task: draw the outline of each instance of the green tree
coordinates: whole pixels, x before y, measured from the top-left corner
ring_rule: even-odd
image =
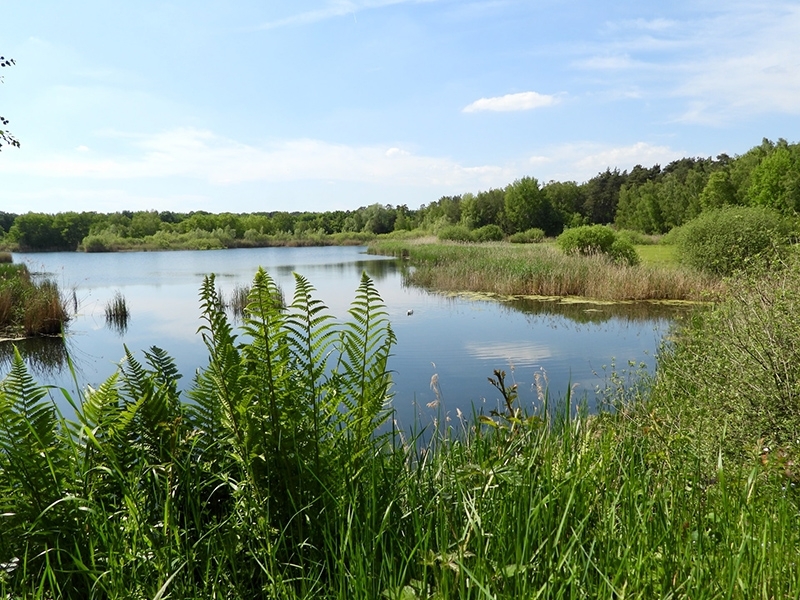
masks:
[[[564,224],[569,224],[577,222],[582,219],[581,210],[585,201],[585,197],[583,188],[573,181],[561,182],[551,181],[542,187],[542,191],[548,199],[554,210],[559,214],[561,219]]]
[[[617,168],[612,172],[609,168],[588,181],[584,186],[585,199],[582,213],[589,218],[592,223],[605,224],[613,222],[615,215],[621,187],[626,183],[627,177],[626,173],[620,173]]]
[[[507,233],[513,233],[530,229],[535,227],[543,229],[547,235],[554,235],[560,232],[563,225],[558,214],[553,208],[546,194],[542,192],[536,179],[531,177],[526,177],[515,181],[505,189],[504,206]]]
[[[462,198],[461,206],[462,220],[463,224],[472,229],[476,229],[491,224],[502,225],[504,217],[505,192],[501,189],[491,189],[487,191],[480,191],[477,195],[469,194],[465,194]]]
[[[777,147],[768,155],[753,169],[747,194],[751,205],[770,207],[785,215],[795,214],[800,211],[800,145],[796,144],[789,145],[784,140],[780,140]]]
[[[53,219],[53,229],[58,230],[64,248],[72,251],[76,250],[84,238],[89,234],[91,227],[96,215],[94,212],[68,212],[56,214]]]
[[[60,230],[56,226],[54,216],[49,214],[30,212],[17,217],[9,233],[10,238],[18,243],[22,250],[55,250],[64,249],[65,245]]]
[[[728,169],[721,169],[711,174],[699,198],[701,207],[704,211],[725,206],[738,204],[737,195],[737,191],[731,179],[730,173]]]

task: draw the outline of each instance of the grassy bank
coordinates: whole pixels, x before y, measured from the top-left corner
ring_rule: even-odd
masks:
[[[386,402],[391,389],[386,364],[394,339],[380,298],[370,280],[364,278],[345,322],[330,317],[308,282],[298,277],[296,295],[286,308],[272,279],[260,271],[253,282],[243,322],[248,342],[236,338],[210,278],[200,291],[205,326],[200,330],[210,358],[184,399],[177,389],[178,373],[165,351],[151,347],[142,363],[129,353],[115,376],[74,402],[77,417],[65,422],[16,356],[10,376],[0,385],[0,597],[19,598],[428,598],[796,598],[800,587],[800,501],[796,475],[755,446],[760,438],[725,439],[724,431],[692,426],[690,405],[713,406],[718,397],[678,392],[681,380],[702,378],[699,344],[683,359],[681,342],[663,355],[674,366],[660,371],[655,381],[626,386],[613,376],[605,398],[613,410],[589,417],[544,409],[546,390],[539,390],[540,406],[519,407],[515,388],[497,371],[491,379],[502,410],[485,415],[456,416],[424,447],[402,434],[377,436],[374,432],[392,418]],[[710,315],[745,315],[754,311],[751,295],[713,309]],[[777,305],[800,294],[800,273],[787,274]],[[780,314],[765,304],[755,304],[758,317],[774,322]],[[741,382],[723,377],[715,394],[735,391]],[[711,321],[697,321],[694,336],[710,335]],[[714,347],[706,346],[705,360],[713,360],[724,330]]]
[[[51,281],[34,281],[25,265],[20,265],[0,262],[0,337],[12,338],[42,335],[52,335],[62,333],[63,325],[69,320],[65,304],[55,283]]]
[[[370,252],[408,258],[414,269],[408,277],[413,284],[441,291],[463,291],[490,292],[506,295],[579,296],[603,300],[676,300],[699,301],[713,299],[721,294],[723,287],[721,280],[695,272],[649,261],[637,266],[623,266],[614,264],[601,256],[566,255],[550,245],[473,244],[435,243],[389,240],[378,240],[369,244]]]

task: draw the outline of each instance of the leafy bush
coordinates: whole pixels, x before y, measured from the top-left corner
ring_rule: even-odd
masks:
[[[501,228],[497,225],[493,224],[489,224],[472,231],[472,236],[475,241],[480,242],[499,241],[504,238],[504,234]]]
[[[439,231],[438,236],[440,240],[444,240],[465,242],[469,242],[474,240],[472,232],[464,226],[460,225],[450,225],[444,227]]]
[[[532,228],[522,232],[516,233],[509,237],[509,241],[512,243],[539,243],[545,238],[545,232],[539,228]]]
[[[627,239],[620,237],[614,240],[608,254],[616,263],[632,266],[639,264],[640,259],[633,244]]]
[[[567,254],[595,255],[606,255],[614,261],[622,264],[633,265],[638,264],[639,258],[632,243],[625,239],[620,239],[611,228],[601,225],[593,225],[589,226],[582,226],[565,230],[557,239],[558,246]]]
[[[771,460],[799,460],[800,456],[800,323],[800,262],[793,260],[787,268],[758,275],[750,273],[731,281],[728,299],[713,308],[697,312],[679,332],[676,344],[662,353],[651,408],[655,410],[664,432],[672,429],[678,438],[689,441],[711,466],[717,462],[717,450],[721,445],[726,457],[738,459],[768,454]]]
[[[608,254],[616,238],[614,231],[610,228],[602,225],[586,225],[565,230],[557,239],[557,245],[566,253],[576,253],[585,255],[602,254]]]
[[[760,266],[767,266],[784,256],[791,236],[791,225],[774,210],[763,207],[724,207],[705,212],[682,227],[677,243],[680,259],[685,263],[703,271],[722,276],[727,276],[743,269]]]

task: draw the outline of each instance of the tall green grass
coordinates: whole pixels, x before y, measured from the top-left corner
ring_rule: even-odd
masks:
[[[141,363],[129,351],[115,376],[78,399],[61,392],[74,405],[76,417],[63,419],[43,387],[32,381],[19,354],[0,389],[0,597],[26,598],[476,598],[796,598],[800,587],[800,497],[785,474],[758,461],[721,462],[709,473],[699,452],[676,457],[664,452],[663,437],[681,435],[663,430],[663,416],[651,414],[647,382],[608,389],[612,410],[591,417],[576,409],[574,397],[554,404],[539,383],[539,409],[519,406],[515,387],[501,371],[491,377],[500,407],[489,414],[444,415],[425,445],[418,433],[390,430],[390,379],[386,364],[394,340],[383,305],[370,279],[363,278],[345,322],[331,317],[307,281],[298,276],[295,296],[289,306],[279,306],[275,283],[261,270],[253,281],[240,338],[229,323],[210,277],[200,294],[209,359],[184,399],[173,362],[163,350],[151,347]]]
[[[716,298],[722,294],[724,286],[720,279],[687,269],[682,270],[653,264],[627,266],[615,264],[602,256],[582,256],[565,254],[549,245],[488,244],[484,245],[432,243],[424,244],[390,240],[381,240],[370,245],[370,252],[408,257],[414,266],[407,278],[414,284],[444,291],[464,291],[491,292],[506,295],[578,296],[604,300],[679,300],[698,301]]]
[[[55,283],[50,280],[37,281],[33,280],[26,266],[13,264],[0,264],[0,336],[17,337],[60,334],[69,318],[65,301]]]

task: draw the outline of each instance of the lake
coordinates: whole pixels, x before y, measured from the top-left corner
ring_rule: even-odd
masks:
[[[367,255],[365,247],[315,247],[92,254],[78,253],[14,253],[14,263],[26,263],[31,271],[52,278],[69,297],[76,314],[69,324],[65,345],[59,340],[29,340],[19,345],[38,381],[72,390],[76,388],[65,360],[64,345],[73,362],[79,386],[97,386],[113,373],[127,346],[139,359],[150,346],[160,346],[176,360],[184,388],[190,385],[195,369],[207,365],[207,351],[196,329],[201,325],[198,293],[205,274],[216,273],[218,287],[228,296],[236,286],[248,285],[258,267],[263,266],[282,288],[289,303],[294,289],[293,271],[304,275],[317,290],[317,295],[337,318],[344,319],[364,270],[372,277],[386,305],[397,340],[389,365],[393,372],[394,405],[400,425],[427,424],[437,415],[454,416],[457,408],[468,414],[473,406],[488,410],[497,406],[499,394],[486,379],[500,368],[519,386],[521,402],[529,406],[536,402],[535,377],[547,378],[551,398],[563,398],[571,385],[576,397],[594,407],[596,386],[603,386],[612,364],[627,370],[629,362],[654,368],[654,357],[675,316],[675,310],[650,304],[611,305],[567,304],[531,300],[499,301],[477,297],[441,295],[405,285],[403,274],[408,266],[395,258]],[[105,306],[118,290],[125,297],[131,317],[124,331],[106,324]],[[0,344],[0,376],[8,372],[12,346],[7,342]],[[433,377],[438,378],[440,401],[431,385]],[[66,404],[56,392],[53,397],[66,410]]]

